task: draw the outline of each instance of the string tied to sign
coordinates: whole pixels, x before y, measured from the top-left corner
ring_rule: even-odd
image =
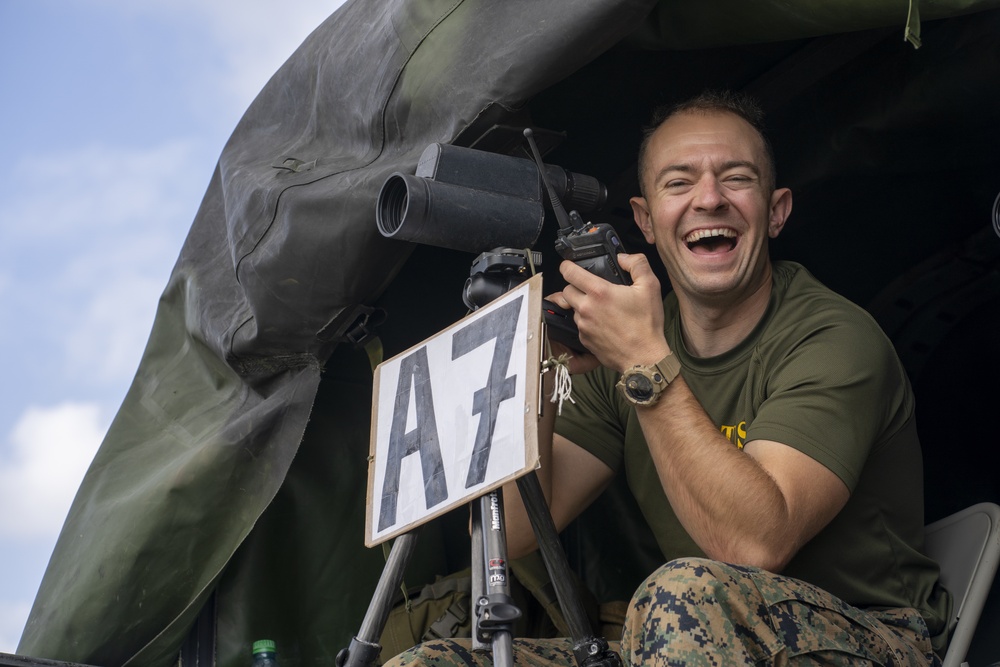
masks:
[[[549,399],[551,403],[557,403],[557,414],[560,416],[564,400],[568,400],[575,405],[575,402],[572,397],[572,377],[569,371],[569,360],[571,356],[564,353],[557,358],[549,352],[549,356],[542,364],[542,372],[544,373],[554,369],[555,374],[554,378],[552,395]]]
[[[564,353],[557,358],[552,352],[548,339],[546,337],[545,344],[547,357],[541,364],[542,374],[554,370],[553,392],[548,402],[557,404],[557,414],[560,415],[564,401],[569,400],[572,404],[576,404],[572,397],[572,377],[569,371],[569,362],[571,355]],[[533,261],[530,249],[524,249],[531,276],[536,275],[536,267]]]

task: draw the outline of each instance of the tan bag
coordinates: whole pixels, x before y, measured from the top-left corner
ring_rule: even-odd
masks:
[[[422,642],[445,637],[470,637],[472,624],[471,609],[471,581],[469,569],[440,578],[433,583],[424,586],[413,596],[396,605],[390,612],[380,640],[382,648],[379,657],[380,665],[394,656]]]

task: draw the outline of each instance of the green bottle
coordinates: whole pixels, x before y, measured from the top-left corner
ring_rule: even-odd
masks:
[[[272,640],[257,640],[252,644],[253,667],[278,667],[276,655],[276,643]]]

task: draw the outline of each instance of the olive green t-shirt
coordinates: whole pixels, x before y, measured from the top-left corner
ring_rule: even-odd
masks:
[[[737,347],[718,357],[696,358],[687,353],[681,337],[676,298],[671,293],[665,301],[667,341],[681,363],[683,377],[712,420],[737,448],[756,439],[777,441],[800,450],[833,471],[851,490],[850,500],[833,521],[801,549],[782,573],[814,584],[858,607],[915,607],[925,618],[932,636],[943,633],[952,600],[938,583],[938,565],[923,554],[923,486],[921,452],[914,421],[914,401],[909,382],[889,340],[867,312],[823,286],[800,265],[778,261],[774,267],[773,289],[767,311],[752,333]],[[624,469],[630,487],[666,559],[705,555],[681,526],[664,493],[634,410],[615,389],[618,374],[603,367],[573,380],[573,404],[565,403],[557,431],[616,470]]]

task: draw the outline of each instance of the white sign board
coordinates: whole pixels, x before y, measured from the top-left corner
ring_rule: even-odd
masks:
[[[537,424],[541,345],[541,275],[536,276],[440,333],[379,365],[375,372],[365,543],[369,547],[407,531],[538,467]]]

